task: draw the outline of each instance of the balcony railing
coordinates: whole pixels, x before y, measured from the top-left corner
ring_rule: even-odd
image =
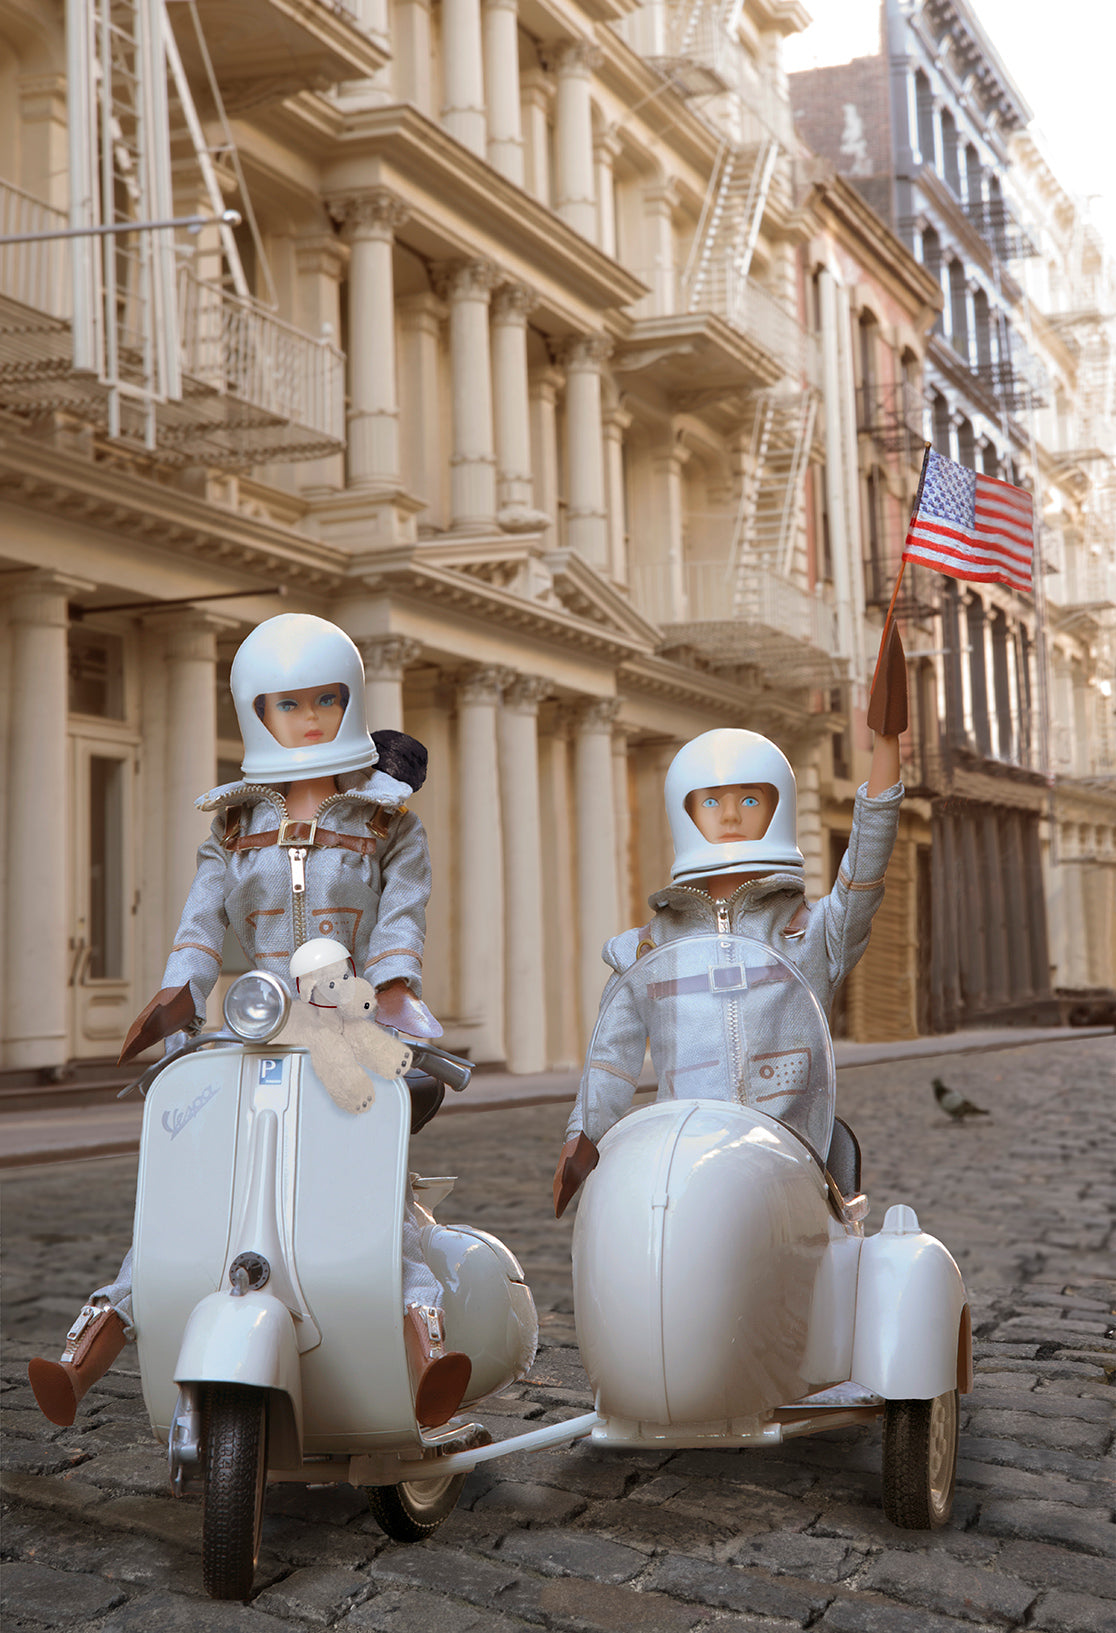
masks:
[[[200,280],[185,266],[178,272],[175,308],[167,333],[168,344],[177,344],[182,375],[182,396],[155,398],[155,443],[145,442],[144,407],[145,358],[155,342],[144,326],[155,321],[148,306],[122,301],[117,309],[120,377],[132,387],[119,406],[122,439],[144,443],[155,456],[174,462],[244,466],[271,461],[313,458],[342,450],[345,438],[344,355],[326,340],[312,338],[258,304]],[[61,409],[102,428],[109,427],[111,382],[93,370],[74,368],[70,242],[50,239],[41,243],[0,245],[0,400],[8,411],[29,418]],[[0,182],[0,222],[3,236],[65,228],[65,214]]]
[[[701,309],[714,312],[742,333],[755,340],[778,359],[785,373],[813,384],[820,382],[820,357],[817,338],[803,327],[793,310],[752,278],[740,273],[725,259],[711,265],[706,272],[699,303]],[[679,288],[679,310],[689,309],[685,288]]]
[[[717,663],[753,664],[790,686],[823,685],[838,679],[842,669],[835,607],[818,591],[810,591],[757,560],[735,570],[721,561],[676,565],[668,563],[634,565],[631,571],[632,597],[639,610],[675,638],[695,648]]]
[[[69,244],[62,239],[26,244],[0,244],[0,296],[56,319],[67,319],[72,312],[71,253]],[[63,230],[68,226],[67,214],[0,179],[0,237]]]
[[[237,428],[259,450],[258,458],[281,457],[270,449],[281,449],[318,444],[317,453],[341,446],[344,436],[344,355],[325,340],[316,340],[256,304],[197,278],[185,267],[179,272],[178,299],[182,374],[231,406],[220,418],[226,426]],[[187,383],[186,396],[195,395]]]

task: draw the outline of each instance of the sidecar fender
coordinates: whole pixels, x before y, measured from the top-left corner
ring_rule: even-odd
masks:
[[[176,1384],[228,1383],[267,1389],[271,1396],[268,1461],[276,1468],[301,1461],[303,1419],[300,1359],[294,1321],[286,1305],[265,1293],[250,1292],[238,1297],[230,1293],[212,1293],[195,1305],[185,1329],[174,1374]]]
[[[860,1253],[851,1375],[854,1381],[889,1400],[928,1399],[966,1385],[968,1336],[967,1299],[960,1271],[944,1245],[921,1230],[914,1210],[902,1204],[888,1209],[881,1232],[864,1240]]]

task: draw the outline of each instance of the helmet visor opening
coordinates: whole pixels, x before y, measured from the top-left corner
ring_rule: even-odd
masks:
[[[734,783],[694,789],[685,797],[684,808],[696,828],[709,844],[726,844],[761,840],[766,834],[778,804],[778,791],[771,783]]]
[[[333,741],[338,735],[349,700],[349,688],[340,681],[331,684],[261,693],[253,700],[256,714],[278,744],[285,749],[305,748]]]

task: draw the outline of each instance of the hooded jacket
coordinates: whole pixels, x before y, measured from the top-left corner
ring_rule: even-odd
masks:
[[[649,1028],[624,1005],[606,1007],[621,977],[644,951],[681,937],[726,931],[771,945],[799,969],[828,1016],[834,993],[866,950],[872,919],[883,898],[885,870],[896,838],[903,787],[900,783],[870,799],[863,785],[856,795],[849,843],[832,892],[807,908],[800,873],[778,871],[744,879],[731,896],[717,903],[699,884],[675,883],[648,898],[655,915],[647,926],[630,930],[606,943],[602,955],[612,971],[600,1002],[604,1021],[598,1025],[567,1128],[567,1141],[583,1131],[595,1144],[631,1105],[643,1063]],[[657,1099],[681,1098],[670,1079],[660,1076]]]
[[[199,809],[216,812],[210,836],[199,848],[197,869],[162,978],[163,988],[189,982],[199,1017],[204,1017],[206,1000],[219,975],[225,930],[230,925],[250,965],[269,970],[290,990],[288,964],[295,947],[315,936],[332,937],[350,948],[358,972],[380,987],[401,976],[419,998],[426,909],[431,883],[427,840],[420,820],[404,806],[412,788],[378,769],[339,776],[339,790],[320,806],[316,821],[327,836],[338,834],[357,842],[356,850],[341,844],[305,843],[304,856],[275,842],[253,847],[251,840],[276,831],[288,814],[281,790],[258,783],[234,783],[213,789],[195,802]]]

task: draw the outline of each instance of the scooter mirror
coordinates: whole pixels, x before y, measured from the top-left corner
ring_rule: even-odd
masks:
[[[290,1007],[289,995],[277,978],[265,971],[252,971],[238,977],[229,988],[224,1001],[223,1012],[226,1023],[232,1032],[246,1042],[265,1043],[275,1036],[286,1023]]]

